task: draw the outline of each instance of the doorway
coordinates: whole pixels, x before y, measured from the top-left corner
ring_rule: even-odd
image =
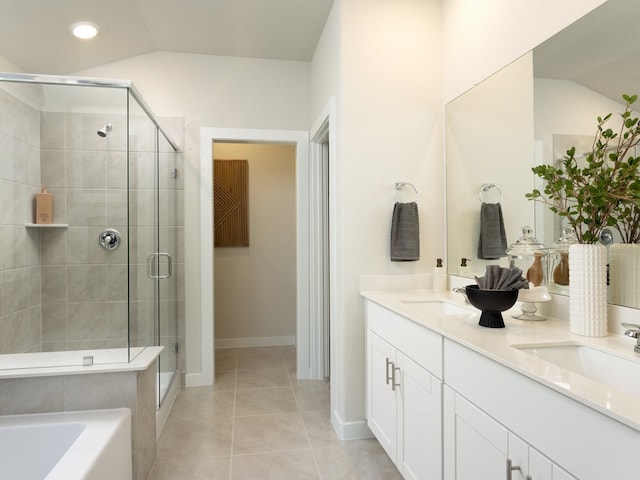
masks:
[[[215,348],[283,346],[296,344],[296,203],[295,145],[282,143],[226,142],[215,142],[213,148],[214,170],[214,278]]]
[[[311,279],[310,220],[309,209],[311,204],[310,200],[309,135],[307,131],[296,131],[206,128],[201,128],[200,159],[200,262],[202,266],[200,272],[200,327],[198,335],[194,334],[192,342],[194,349],[200,353],[200,371],[191,371],[186,378],[186,386],[213,384],[215,367],[214,360],[215,331],[214,326],[214,307],[213,294],[214,290],[213,225],[213,171],[212,152],[216,142],[233,142],[294,144],[296,153],[296,334],[296,367],[298,379],[322,378],[312,376],[312,343],[316,335],[310,324],[310,291]],[[313,365],[317,362],[314,348]]]

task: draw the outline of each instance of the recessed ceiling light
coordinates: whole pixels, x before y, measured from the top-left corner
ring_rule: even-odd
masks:
[[[90,22],[85,21],[82,21],[71,24],[70,29],[71,33],[76,37],[82,39],[90,39],[96,36],[98,31],[98,27],[94,24]]]

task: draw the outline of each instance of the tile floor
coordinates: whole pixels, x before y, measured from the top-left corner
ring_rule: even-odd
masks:
[[[293,480],[314,479],[323,480],[346,479],[353,480],[368,479],[393,480],[402,478],[375,438],[346,442],[338,439],[329,421],[329,385],[322,381],[298,381],[295,377],[295,347],[262,347],[253,348],[224,349],[216,351],[216,384],[212,387],[192,387],[181,390],[159,440],[158,455],[150,480],[209,480],[272,479]]]

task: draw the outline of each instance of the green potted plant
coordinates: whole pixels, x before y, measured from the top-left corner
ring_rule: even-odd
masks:
[[[591,244],[598,242],[603,229],[609,227],[617,228],[635,225],[635,235],[636,241],[640,233],[637,222],[637,205],[640,198],[640,177],[638,171],[640,156],[633,156],[633,148],[640,143],[640,120],[632,114],[632,106],[638,99],[637,95],[622,95],[625,102],[625,109],[621,115],[622,125],[618,132],[605,126],[613,114],[597,118],[597,131],[594,138],[592,150],[583,157],[576,155],[575,146],[568,150],[558,166],[544,165],[533,167],[533,173],[547,182],[542,193],[538,188],[525,195],[528,199],[539,201],[549,206],[550,210],[562,217],[573,228],[580,243]]]
[[[629,200],[620,202],[614,215],[617,220],[615,227],[620,235],[622,243],[627,244],[636,244],[640,243],[640,200],[635,200],[631,198]],[[630,193],[633,194],[634,186],[631,186]]]
[[[607,334],[607,300],[606,275],[607,253],[605,247],[597,243],[603,230],[609,227],[617,228],[624,237],[637,238],[638,228],[638,203],[640,199],[640,175],[638,171],[640,156],[635,156],[634,147],[640,144],[640,123],[638,117],[633,115],[632,106],[638,99],[638,95],[622,95],[626,107],[621,114],[621,127],[616,131],[606,126],[613,114],[597,118],[597,128],[591,151],[577,157],[575,146],[568,150],[558,166],[550,165],[540,165],[533,168],[533,173],[546,182],[543,193],[538,188],[525,195],[528,199],[542,202],[574,229],[579,243],[571,246],[569,252],[570,292],[570,330],[574,333],[589,336],[603,336]]]
[[[640,291],[638,287],[640,279],[640,203],[638,199],[638,185],[640,181],[636,180],[630,187],[628,199],[620,202],[614,215],[617,220],[615,227],[620,235],[622,243],[614,243],[609,246],[609,301],[614,304],[637,308],[640,308]]]
[[[640,290],[638,286],[640,279],[640,225],[640,209],[637,202],[626,202],[620,205],[621,210],[617,215],[618,221],[617,228],[621,236],[623,243],[614,243],[609,246],[609,301],[614,304],[637,308],[640,308]]]

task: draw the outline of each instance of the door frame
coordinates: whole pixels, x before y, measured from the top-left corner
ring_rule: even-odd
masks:
[[[336,191],[337,179],[336,175],[335,100],[333,96],[320,114],[310,131],[311,138],[310,147],[310,204],[309,212],[311,235],[310,244],[310,326],[312,333],[310,379],[324,379],[328,375],[331,380],[338,378],[339,366],[335,365],[336,326],[338,298],[337,259],[337,210]],[[328,259],[323,252],[324,244],[318,240],[321,235],[329,241]],[[333,406],[340,389],[333,381],[331,391]],[[325,271],[328,266],[329,272],[329,290],[325,291]],[[325,196],[328,193],[328,212],[323,213]],[[329,219],[327,224],[325,217],[326,213]],[[328,317],[329,325],[324,322]],[[328,341],[329,349],[325,348]],[[326,371],[327,363],[330,370]],[[322,192],[328,188],[328,192]]]
[[[354,435],[351,431],[352,427],[344,422],[339,413],[339,407],[344,405],[345,395],[344,366],[338,358],[338,353],[344,351],[343,336],[344,321],[339,313],[339,307],[342,301],[342,282],[338,273],[341,252],[340,247],[341,229],[338,221],[339,189],[339,176],[336,134],[337,130],[336,98],[331,97],[310,129],[310,158],[311,184],[320,189],[323,184],[328,185],[328,225],[322,223],[322,196],[318,193],[312,195],[309,214],[317,232],[328,227],[329,259],[321,258],[317,241],[311,249],[312,255],[311,270],[312,286],[324,284],[322,268],[329,264],[329,292],[324,292],[329,298],[329,316],[330,417],[331,423],[339,438],[364,438],[359,432]],[[322,379],[324,370],[324,320],[321,309],[312,309],[311,327],[313,331],[314,351],[312,355],[315,378]],[[324,302],[321,294],[312,288],[310,295],[314,296],[315,302]],[[324,156],[328,153],[328,172],[322,168]],[[328,152],[324,150],[328,140]],[[323,179],[322,176],[327,174],[328,178]]]
[[[214,316],[213,201],[213,164],[212,153],[215,142],[275,143],[294,144],[296,149],[296,265],[297,359],[297,378],[311,378],[311,347],[313,334],[310,323],[310,229],[309,133],[305,131],[289,130],[237,129],[203,127],[200,131],[200,257],[201,264],[200,281],[201,322],[200,329],[201,373],[189,383],[194,384],[213,384],[215,367],[214,350],[215,343]]]

